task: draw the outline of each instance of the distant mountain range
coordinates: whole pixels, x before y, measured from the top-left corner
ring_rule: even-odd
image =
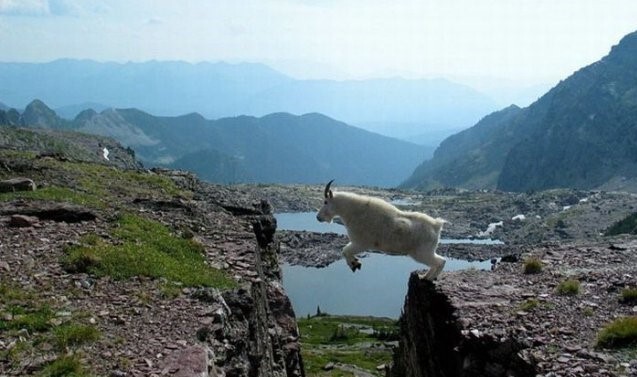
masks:
[[[526,108],[509,107],[485,117],[474,126],[444,140],[434,154],[433,159],[423,162],[404,183],[403,187],[426,189],[449,186],[454,187],[499,189],[509,191],[539,190],[557,187],[624,189],[637,189],[637,31],[626,36],[601,60],[576,72]]]
[[[328,80],[296,80],[261,64],[247,64],[164,62],[153,61],[142,63],[101,63],[93,61],[64,59],[46,63],[0,63],[0,98],[9,106],[22,108],[35,97],[58,109],[61,116],[72,120],[80,111],[90,108],[100,111],[105,108],[137,108],[149,113],[165,116],[174,116],[195,112],[212,119],[242,115],[263,116],[271,113],[286,112],[294,114],[319,113],[371,131],[402,138],[425,134],[424,142],[433,146],[439,144],[441,131],[446,137],[455,130],[466,128],[498,107],[491,98],[469,87],[441,79],[421,79],[409,80],[400,78],[338,81]]]
[[[112,137],[135,151],[137,158],[148,165],[172,167],[190,170],[207,180],[220,183],[241,182],[280,183],[321,183],[334,178],[343,184],[367,185],[388,187],[397,185],[415,168],[419,161],[431,155],[431,150],[425,147],[372,133],[316,113],[297,116],[285,113],[270,114],[260,118],[245,116],[208,120],[196,113],[175,117],[158,117],[136,109],[108,109],[98,113],[93,110],[84,110],[73,120],[62,119],[41,100],[33,100],[21,114],[16,110],[0,111],[0,124],[70,130]]]

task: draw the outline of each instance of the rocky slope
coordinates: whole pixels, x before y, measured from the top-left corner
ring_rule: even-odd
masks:
[[[95,375],[114,376],[303,376],[296,323],[290,303],[280,283],[276,244],[271,241],[276,225],[267,204],[237,195],[230,197],[219,187],[204,185],[191,175],[164,171],[123,171],[106,166],[59,160],[58,156],[34,159],[27,154],[3,151],[0,156],[0,180],[18,175],[32,177],[39,189],[34,192],[0,193],[0,375],[13,376],[39,375],[72,360]],[[173,234],[197,243],[205,253],[205,262],[231,278],[234,288],[203,288],[173,283],[171,279],[140,276],[126,279],[67,270],[62,262],[72,246],[94,242],[118,245],[125,241],[118,240],[114,226],[123,214],[129,214],[165,226]],[[94,328],[100,336],[84,344],[77,335],[63,335],[68,329]],[[28,321],[39,313],[47,320],[35,326]]]
[[[0,149],[25,152],[42,157],[55,156],[68,160],[89,162],[124,168],[142,168],[141,164],[136,160],[134,151],[129,148],[125,148],[112,138],[101,136],[84,134],[78,132],[36,128],[30,129],[11,126],[2,123],[0,118]]]

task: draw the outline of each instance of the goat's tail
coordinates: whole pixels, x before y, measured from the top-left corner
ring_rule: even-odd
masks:
[[[441,230],[444,224],[452,224],[452,223],[442,218],[435,218],[436,222],[437,227],[438,225],[438,230]]]

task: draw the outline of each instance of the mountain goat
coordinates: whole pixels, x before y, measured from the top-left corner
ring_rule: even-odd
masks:
[[[350,241],[343,249],[343,253],[348,265],[354,273],[361,265],[355,254],[368,250],[377,250],[389,255],[409,255],[415,260],[431,267],[423,278],[433,280],[437,277],[444,267],[446,260],[435,252],[443,225],[446,221],[439,218],[433,218],[423,213],[402,211],[385,201],[380,199],[347,192],[333,192],[330,188],[333,180],[326,185],[324,192],[324,204],[317,214],[318,222],[331,222],[335,216],[339,216],[346,228]]]

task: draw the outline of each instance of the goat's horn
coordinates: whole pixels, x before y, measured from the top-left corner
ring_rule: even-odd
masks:
[[[328,192],[330,191],[330,187],[334,180],[334,179],[330,181],[329,181],[325,188],[324,193],[325,198],[329,197],[328,196]]]

